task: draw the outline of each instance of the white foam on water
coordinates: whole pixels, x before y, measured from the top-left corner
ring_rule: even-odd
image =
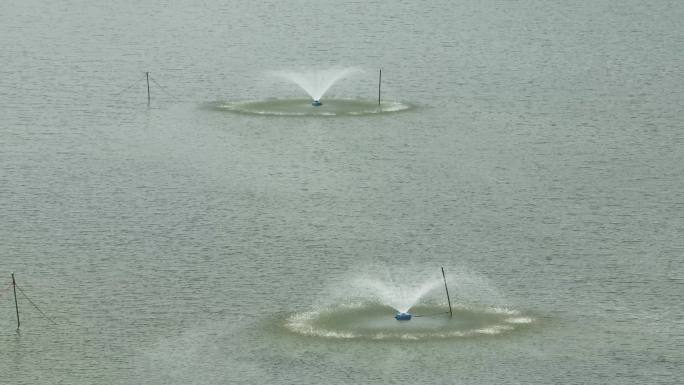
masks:
[[[460,307],[456,308],[453,319],[445,319],[437,322],[419,318],[415,320],[401,322],[393,320],[391,312],[384,314],[388,309],[376,303],[347,303],[336,306],[324,306],[315,310],[290,314],[285,323],[285,327],[292,332],[302,335],[334,339],[354,339],[365,338],[375,340],[416,340],[473,337],[478,336],[492,336],[515,330],[518,325],[525,325],[533,322],[533,318],[525,316],[509,317],[498,309],[496,313],[491,309],[480,309]],[[519,313],[519,311],[510,309],[505,313]],[[358,312],[356,317],[349,312]],[[471,320],[478,320],[474,325]]]
[[[534,319],[530,317],[515,317],[511,318],[508,318],[504,320],[505,322],[513,324],[527,324],[531,323],[535,320]]]
[[[474,330],[475,333],[490,335],[496,335],[500,334],[505,331],[509,331],[515,329],[511,326],[505,325],[496,325],[488,327]]]
[[[498,314],[515,315],[517,315],[521,313],[517,310],[511,309],[503,307],[493,307],[489,309],[492,311],[491,312]]]

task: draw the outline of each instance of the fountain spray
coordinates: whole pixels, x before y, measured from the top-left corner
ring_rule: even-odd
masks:
[[[444,269],[442,266],[441,268],[446,294],[449,307],[449,311],[450,317],[453,317],[453,313],[450,298],[445,274]],[[394,318],[399,321],[408,321],[412,319],[413,316],[408,310],[404,312],[400,311],[395,314]]]
[[[333,68],[325,70],[319,70],[307,72],[278,71],[273,74],[294,83],[307,92],[312,99],[311,106],[318,107],[324,105],[320,100],[329,88],[338,80],[362,71],[357,68]]]

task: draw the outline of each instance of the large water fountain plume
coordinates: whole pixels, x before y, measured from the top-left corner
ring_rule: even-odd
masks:
[[[330,287],[322,301],[310,311],[292,314],[286,321],[286,327],[294,332],[307,335],[334,338],[409,339],[468,337],[479,335],[495,335],[520,328],[533,322],[533,318],[505,305],[503,298],[485,277],[461,269],[442,277],[439,267],[416,269],[393,269],[374,266],[340,280],[341,284]],[[447,298],[444,285],[445,281],[449,282],[453,309]]]

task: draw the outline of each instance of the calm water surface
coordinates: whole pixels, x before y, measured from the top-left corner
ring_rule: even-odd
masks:
[[[665,1],[466,1],[336,2],[26,1],[0,5],[0,346],[0,378],[12,384],[351,384],[410,383],[445,384],[676,384],[682,378],[684,331],[684,183],[683,4]],[[393,282],[399,288],[431,275],[441,280],[439,266],[446,267],[455,304],[514,312],[526,325],[497,333],[425,338],[325,336],[288,327],[291,321],[328,308],[340,309],[373,293],[359,289],[358,282]],[[377,69],[383,67],[383,98],[413,106],[408,111],[360,116],[258,116],[206,108],[209,104],[306,97],[296,86],[269,75],[270,71],[355,66],[366,71],[335,84],[327,96],[372,101],[377,95]],[[358,316],[376,318],[366,321],[343,317],[326,321],[333,330],[412,328],[385,323],[381,307]],[[19,287],[55,324],[46,319],[20,293],[21,331],[17,333],[9,272],[16,272]],[[439,288],[421,300],[444,310]],[[144,71],[152,72],[152,104],[147,106]],[[490,316],[474,313],[466,324]],[[435,319],[425,328],[445,327]]]

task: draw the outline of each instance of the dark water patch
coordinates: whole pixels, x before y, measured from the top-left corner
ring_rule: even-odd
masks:
[[[351,99],[324,99],[321,106],[313,106],[310,99],[268,99],[266,100],[244,101],[231,102],[227,101],[217,101],[206,104],[206,108],[213,110],[256,115],[279,116],[353,116],[384,114],[410,110],[412,106],[403,102],[389,101],[384,101],[379,104],[375,101]]]

